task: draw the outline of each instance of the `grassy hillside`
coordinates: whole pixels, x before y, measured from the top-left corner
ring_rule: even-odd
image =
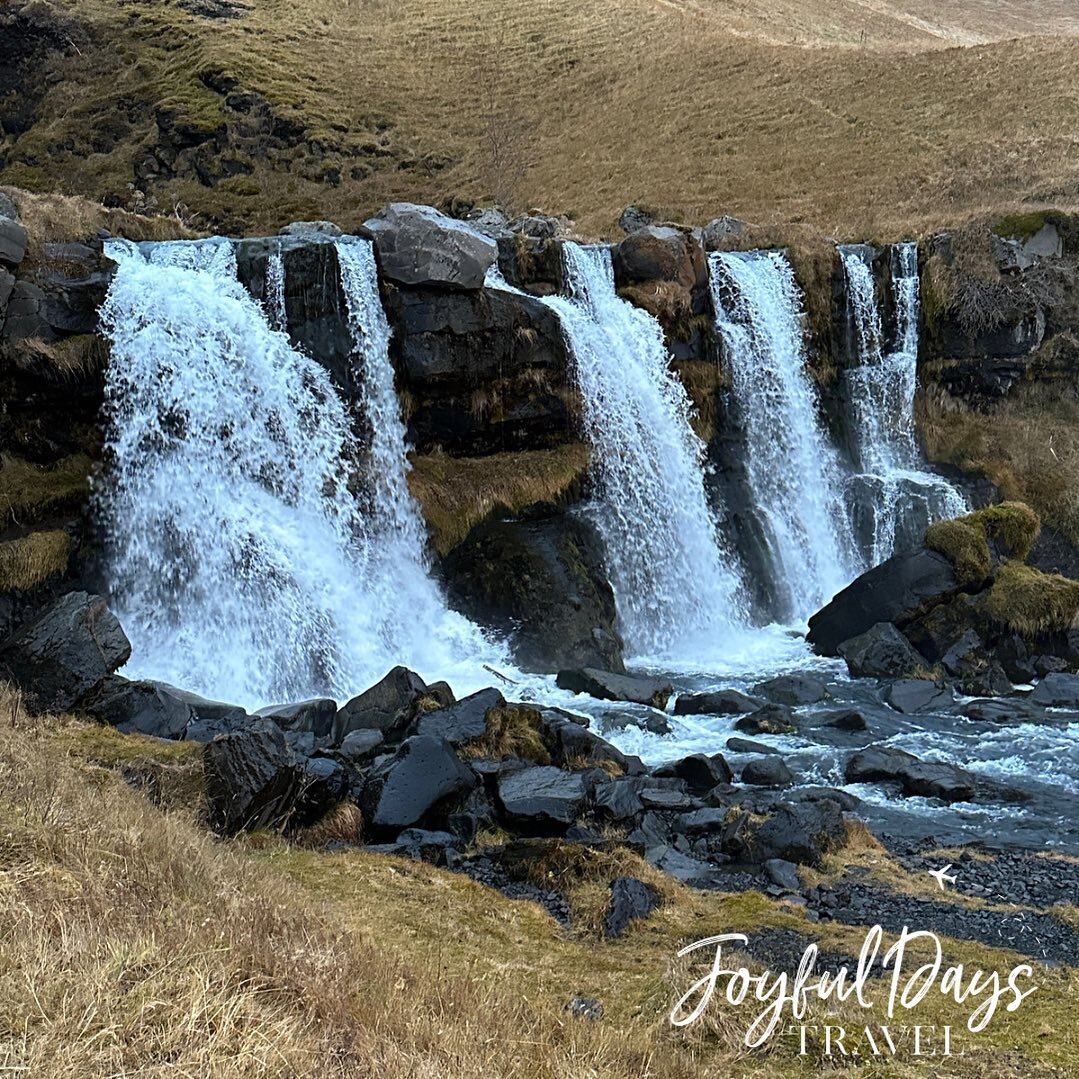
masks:
[[[62,26],[41,58],[19,73],[36,88],[28,98],[32,119],[0,143],[0,181],[40,190],[59,188],[140,208],[147,200],[192,222],[259,231],[298,216],[329,216],[351,225],[388,199],[498,199],[575,215],[585,233],[610,233],[621,207],[634,200],[691,221],[727,212],[760,222],[803,222],[845,236],[892,236],[980,210],[1079,202],[1079,94],[1074,81],[1077,16],[1068,0],[1000,3],[972,0],[941,7],[926,0],[743,0],[467,0],[54,0]],[[152,159],[164,130],[183,158],[174,177]]]
[[[358,852],[319,854],[263,834],[222,843],[208,836],[198,820],[199,747],[127,736],[62,717],[31,717],[0,689],[0,1067],[47,1079],[72,1076],[342,1076],[567,1079],[691,1079],[706,1075],[773,1077],[885,1074],[878,1066],[822,1062],[819,1043],[800,1061],[790,1038],[776,1038],[769,1052],[743,1053],[734,1019],[716,1004],[709,1021],[680,1032],[665,1022],[669,1006],[704,970],[674,958],[678,946],[713,933],[776,926],[812,934],[829,951],[857,950],[864,933],[841,925],[806,925],[796,909],[752,893],[732,895],[689,893],[626,852],[590,855],[572,847],[554,852],[543,867],[549,885],[566,890],[577,914],[577,928],[565,931],[534,903],[510,901],[462,877],[416,863]],[[1001,1013],[984,1035],[963,1038],[966,1055],[952,1060],[947,1074],[966,1079],[1048,1079],[1064,1075],[1078,1048],[1071,1009],[1079,983],[1075,970],[1042,968],[1036,993],[1015,1016]],[[665,906],[619,941],[603,942],[596,929],[610,877],[627,870],[657,884]],[[851,861],[888,885],[934,895],[861,835],[824,873]],[[977,945],[948,942],[947,957],[985,970],[1010,968],[1017,957]],[[918,1009],[919,1022],[963,1024],[964,1010],[935,996]],[[600,997],[607,1013],[598,1023],[568,1017],[564,1004],[577,993]],[[886,1067],[892,1079],[925,1076],[926,1061],[906,1058]],[[830,1019],[853,1026],[866,1020],[842,1004]]]

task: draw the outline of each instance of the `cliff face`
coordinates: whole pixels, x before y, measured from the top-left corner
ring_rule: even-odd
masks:
[[[423,258],[397,265],[392,247],[378,238],[384,306],[393,332],[391,352],[414,461],[410,483],[427,517],[434,552],[454,602],[488,624],[523,634],[520,642],[535,666],[622,664],[613,603],[595,531],[573,510],[587,495],[588,460],[569,354],[557,316],[540,298],[561,290],[564,222],[533,216],[513,224],[489,213],[472,223],[489,237],[446,274],[439,245],[449,241],[421,213]],[[1003,495],[1031,502],[1047,523],[1044,568],[1073,570],[1070,542],[1079,538],[1079,406],[1076,396],[1079,320],[1075,268],[1077,231],[1065,216],[1002,226],[1016,238],[973,229],[935,236],[921,248],[924,320],[918,405],[919,430],[930,458],[965,475],[976,502]],[[179,230],[175,222],[107,212],[89,204],[16,195],[0,211],[0,334],[3,381],[0,560],[3,628],[9,628],[58,586],[93,578],[96,544],[87,510],[91,475],[102,471],[102,375],[109,350],[97,318],[112,269],[101,248],[105,234],[149,239]],[[613,251],[618,293],[654,314],[664,328],[674,365],[695,407],[694,425],[707,443],[713,483],[752,570],[755,545],[742,456],[744,420],[732,396],[709,287],[707,250],[754,245],[755,234],[728,220],[700,230],[630,221],[637,226]],[[291,227],[287,236],[236,243],[239,278],[257,300],[266,296],[269,257],[279,251],[285,270],[285,327],[294,343],[324,364],[347,400],[359,394],[332,227]],[[789,254],[805,297],[808,356],[827,428],[839,446],[849,441],[849,382],[842,375],[860,356],[848,291],[835,248],[793,245]],[[894,346],[898,332],[888,248],[865,251],[873,275],[886,349]],[[552,595],[573,597],[574,620],[537,614]],[[484,260],[496,261],[509,288],[483,286]],[[492,592],[490,581],[523,575],[529,587]]]

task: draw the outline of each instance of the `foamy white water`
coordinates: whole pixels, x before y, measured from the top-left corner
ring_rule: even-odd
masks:
[[[717,323],[732,376],[732,390],[744,422],[745,466],[754,504],[768,547],[780,608],[773,613],[779,621],[804,622],[860,572],[856,546],[843,495],[843,477],[838,454],[827,438],[820,419],[817,396],[807,369],[802,327],[801,296],[788,260],[781,252],[713,253],[709,261]]]
[[[109,243],[109,255],[119,264],[102,316],[113,345],[106,389],[111,474],[100,498],[100,516],[109,538],[109,571],[114,605],[134,645],[128,675],[157,678],[249,707],[316,694],[345,698],[369,685],[399,662],[430,678],[446,677],[463,692],[490,682],[483,661],[509,668],[507,656],[464,618],[448,610],[426,568],[422,522],[407,489],[404,431],[397,408],[388,350],[389,330],[379,304],[369,244],[360,240],[340,244],[342,269],[365,394],[359,405],[374,436],[369,447],[357,443],[348,409],[324,369],[269,326],[264,312],[235,279],[235,261],[228,240],[154,245],[146,256],[126,241]]]
[[[630,655],[656,657],[719,652],[745,625],[744,605],[733,555],[721,549],[704,484],[704,446],[690,425],[691,404],[683,386],[670,369],[662,330],[654,317],[616,296],[610,249],[566,243],[564,251],[568,296],[544,300],[559,314],[573,355],[574,374],[582,397],[585,427],[593,450],[593,468],[596,491],[595,520],[603,537],[622,631]]]

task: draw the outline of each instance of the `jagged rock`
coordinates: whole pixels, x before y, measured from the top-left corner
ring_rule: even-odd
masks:
[[[742,832],[732,839],[734,850],[744,861],[760,864],[777,858],[800,865],[817,865],[825,854],[842,845],[846,836],[846,826],[839,804],[828,799],[812,802],[780,803],[761,821],[747,821]]]
[[[544,742],[549,748],[553,763],[559,767],[569,767],[571,763],[584,762],[591,766],[613,765],[624,772],[633,770],[631,759],[622,754],[617,748],[590,730],[586,722],[558,709],[541,709],[539,713]]]
[[[414,736],[403,743],[393,758],[376,767],[364,784],[361,796],[361,804],[366,822],[374,835],[394,833],[411,826],[432,823],[429,818],[436,813],[439,806],[455,795],[461,794],[474,787],[477,781],[473,771],[456,757],[449,745],[440,739],[424,736]]]
[[[754,741],[737,737],[730,737],[726,743],[727,749],[734,753],[752,753],[770,755],[778,755],[781,751],[773,747]]]
[[[28,241],[28,235],[26,229],[16,221],[7,217],[0,217],[0,262],[12,267],[16,267],[20,265],[26,253]]]
[[[819,678],[806,674],[796,673],[771,679],[754,687],[754,692],[775,703],[791,706],[815,704],[828,698],[827,684]]]
[[[338,711],[333,724],[333,742],[340,743],[347,734],[355,730],[377,729],[388,739],[403,732],[414,716],[419,702],[427,695],[427,686],[420,676],[402,666],[396,666],[375,685],[349,701]]]
[[[595,668],[579,668],[559,671],[556,681],[557,687],[579,694],[587,694],[598,699],[630,702],[649,705],[661,709],[665,708],[673,689],[669,682],[644,676],[615,673]]]
[[[1057,227],[1051,222],[1047,222],[1036,232],[1027,238],[1020,238],[992,235],[993,254],[1002,272],[1021,272],[1031,268],[1043,259],[1060,258],[1064,252],[1063,240]]]
[[[594,811],[598,816],[617,821],[631,820],[644,810],[643,804],[638,795],[636,782],[632,777],[615,778],[611,782],[598,785],[593,792],[592,800]]]
[[[710,756],[695,754],[656,768],[653,774],[660,778],[676,778],[684,781],[691,792],[704,794],[721,784],[731,783],[733,776],[729,766],[720,753]]]
[[[503,236],[513,237],[509,227],[509,218],[503,211],[497,208],[491,207],[471,210],[462,217],[473,228],[497,241],[501,240]]]
[[[767,877],[773,884],[790,892],[799,892],[801,888],[801,882],[798,876],[797,867],[794,863],[781,859],[770,859],[763,863],[762,867]]]
[[[71,592],[61,597],[30,624],[0,646],[0,671],[23,690],[31,707],[43,711],[67,710],[128,660],[132,648],[120,624],[101,597],[82,592]]]
[[[319,739],[330,735],[335,717],[338,709],[335,700],[328,698],[318,698],[299,702],[269,706],[256,711],[255,715],[272,719],[284,730],[311,732]]]
[[[840,644],[865,632],[878,623],[896,621],[928,604],[942,601],[957,592],[960,586],[951,563],[945,556],[923,548],[897,555],[859,577],[810,619],[807,639],[817,652],[826,655],[836,655]]]
[[[650,786],[639,789],[639,797],[646,808],[655,810],[685,812],[700,807],[701,802],[683,789],[659,788]]]
[[[510,231],[533,239],[546,240],[561,238],[569,233],[564,219],[550,215],[534,212],[516,217],[509,224]]]
[[[651,865],[672,877],[691,887],[706,888],[714,888],[721,880],[721,872],[710,864],[688,856],[669,846],[659,846],[646,851],[646,859]]]
[[[1053,672],[1046,675],[1034,690],[1029,699],[1032,703],[1049,708],[1058,708],[1079,709],[1079,675]]]
[[[684,834],[691,837],[715,832],[721,829],[726,823],[730,812],[728,808],[714,807],[706,807],[681,814],[675,821],[672,828],[675,833]]]
[[[735,690],[722,690],[722,691],[694,694],[682,694],[675,700],[674,715],[734,715],[749,714],[760,708],[766,702],[748,696]]]
[[[0,192],[0,218],[6,218],[17,222],[21,219],[17,204],[12,197],[3,192]]]
[[[347,760],[355,763],[371,756],[385,742],[381,731],[370,729],[360,729],[349,733],[342,741],[337,751],[338,755]]]
[[[207,742],[214,737],[245,725],[251,719],[243,708],[209,700],[161,682],[147,681],[131,681],[113,674],[79,703],[80,707],[100,722],[112,725],[126,733],[140,733],[154,737]]]
[[[918,669],[927,667],[926,659],[914,649],[893,623],[877,623],[864,633],[841,643],[836,651],[846,660],[849,674],[853,677],[898,678],[912,676]]]
[[[656,909],[660,901],[658,893],[650,886],[635,878],[624,876],[615,879],[611,884],[611,898],[604,920],[604,934],[609,938],[621,937],[632,922],[646,918]]]
[[[768,704],[741,718],[735,722],[735,729],[752,734],[769,734],[773,735],[793,733],[798,729],[794,714],[788,706],[781,704]]]
[[[582,775],[547,766],[537,766],[522,769],[499,777],[498,795],[505,814],[518,825],[524,824],[543,829],[565,827],[573,823],[581,811],[587,792]]]
[[[422,715],[416,723],[416,730],[418,734],[440,738],[455,746],[483,736],[487,729],[486,717],[489,710],[507,704],[500,690],[488,688],[471,695],[452,705]]]
[[[783,760],[777,757],[772,756],[748,761],[743,768],[740,781],[750,785],[777,788],[787,786],[793,783],[793,776],[790,770]]]
[[[623,672],[622,641],[617,631],[614,594],[603,568],[602,543],[593,525],[574,515],[561,515],[513,521],[490,521],[480,525],[443,560],[442,567],[449,597],[456,607],[475,621],[510,637],[517,663],[526,669],[551,672],[576,666],[596,667]]]
[[[300,221],[289,223],[280,230],[279,235],[292,237],[315,236],[321,236],[335,238],[343,235],[342,229],[334,223],[326,220],[314,220],[312,221]]]
[[[240,831],[282,826],[288,821],[303,787],[303,770],[280,729],[272,720],[261,718],[253,721],[240,730],[217,737],[205,745],[203,755],[207,802],[213,827],[222,834],[230,835]]]
[[[746,222],[725,215],[708,222],[701,230],[701,243],[706,251],[724,250],[729,244],[730,240],[740,238],[743,234],[747,226]]]
[[[655,211],[647,207],[635,205],[630,205],[623,210],[618,221],[619,227],[626,233],[632,233],[655,223],[657,215]]]
[[[889,686],[885,695],[887,703],[896,710],[905,714],[925,713],[946,710],[953,702],[954,698],[950,689],[928,679],[904,679],[896,682]]]
[[[395,203],[387,206],[364,224],[374,241],[382,274],[388,279],[406,285],[432,285],[460,289],[481,289],[489,268],[497,261],[498,247],[493,240],[465,223],[449,217],[430,207],[406,203]]]

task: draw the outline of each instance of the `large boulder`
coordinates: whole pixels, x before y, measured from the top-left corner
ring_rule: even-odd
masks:
[[[220,834],[231,835],[241,831],[269,827],[281,827],[288,822],[304,787],[304,772],[302,764],[288,744],[282,731],[272,720],[261,718],[232,733],[221,735],[205,745],[203,755],[207,801],[212,825]]]
[[[509,637],[519,666],[546,673],[577,666],[623,671],[622,642],[617,630],[614,593],[603,569],[602,545],[593,525],[576,515],[559,514],[520,520],[491,520],[478,526],[442,562],[443,575],[451,602],[473,620]]]
[[[748,761],[743,768],[740,782],[750,785],[775,788],[788,786],[793,783],[793,776],[790,770],[783,760],[777,756],[769,756]]]
[[[579,694],[586,694],[601,700],[622,701],[648,705],[664,710],[674,689],[668,681],[645,676],[623,674],[592,668],[564,669],[557,674],[556,683],[558,687]]]
[[[776,703],[790,706],[807,705],[821,702],[829,696],[826,682],[820,678],[804,672],[775,677],[754,687],[754,693]]]
[[[406,203],[389,204],[364,225],[374,240],[381,272],[388,280],[407,285],[432,285],[456,289],[479,289],[483,286],[487,273],[498,257],[498,246],[494,240],[464,222],[449,217],[430,207]]]
[[[449,744],[438,738],[419,735],[405,740],[395,756],[373,771],[368,777],[361,794],[361,805],[367,825],[374,836],[394,835],[402,829],[422,824],[428,826],[439,824],[438,815],[440,808],[454,796],[465,793],[476,785],[477,779],[471,769],[457,758]]]
[[[731,853],[745,861],[760,864],[777,858],[796,864],[817,865],[823,856],[842,845],[846,837],[846,825],[840,805],[835,801],[825,798],[821,800],[778,804],[764,818],[749,818],[748,813],[742,817],[737,828],[731,828],[726,842]]]
[[[329,698],[316,698],[299,702],[265,707],[256,712],[256,716],[272,718],[283,730],[289,730],[312,733],[318,738],[328,737],[331,733],[333,724],[338,710],[336,702]]]
[[[120,624],[101,597],[83,592],[71,592],[61,597],[30,624],[0,646],[0,671],[23,690],[31,707],[40,710],[63,710],[71,707],[127,661],[131,652],[131,646]]]
[[[761,707],[765,702],[757,698],[750,697],[736,690],[729,689],[718,691],[699,693],[680,694],[676,699],[673,710],[675,715],[743,715],[752,713]]]
[[[703,252],[691,234],[670,226],[647,225],[630,234],[612,250],[616,282],[621,286],[656,281],[669,281],[690,289],[696,285],[706,268]]]
[[[487,714],[490,709],[503,707],[507,702],[501,692],[494,688],[487,688],[446,707],[425,713],[416,722],[415,729],[417,734],[441,738],[455,747],[483,736],[487,730]]]
[[[205,699],[197,695],[160,682],[148,681],[131,681],[113,674],[80,702],[80,707],[100,722],[114,726],[126,733],[139,733],[153,737],[208,742],[218,735],[230,732],[246,725],[250,718],[243,708]]]
[[[751,713],[741,716],[735,723],[735,729],[752,734],[767,734],[774,735],[794,733],[797,729],[796,717],[789,706],[781,704],[767,704]]]
[[[387,738],[402,734],[417,712],[419,704],[429,693],[427,685],[419,675],[402,666],[397,666],[387,673],[378,683],[349,701],[337,712],[332,729],[333,742],[340,743],[351,731],[369,729],[378,730]]]
[[[702,754],[695,754],[666,764],[656,769],[653,774],[660,778],[673,778],[683,781],[690,792],[703,795],[722,784],[729,784],[733,778],[731,770],[724,757],[720,753],[709,756]]]
[[[837,650],[846,661],[849,673],[853,677],[893,678],[911,676],[928,665],[925,658],[918,653],[893,623],[878,623],[865,632],[840,644]]]
[[[1049,708],[1060,708],[1079,710],[1079,675],[1055,672],[1046,675],[1031,694],[1030,699],[1033,703]]]
[[[886,701],[893,708],[905,715],[946,711],[954,701],[952,690],[929,679],[902,679],[890,685],[885,694]]]
[[[837,655],[840,644],[868,631],[875,625],[884,622],[901,623],[902,619],[955,594],[961,588],[951,561],[943,555],[924,547],[914,551],[896,555],[859,577],[810,619],[807,638],[818,654]]]
[[[507,818],[516,826],[542,831],[563,831],[578,818],[588,793],[583,775],[548,766],[535,766],[504,773],[498,782],[498,797]]]

